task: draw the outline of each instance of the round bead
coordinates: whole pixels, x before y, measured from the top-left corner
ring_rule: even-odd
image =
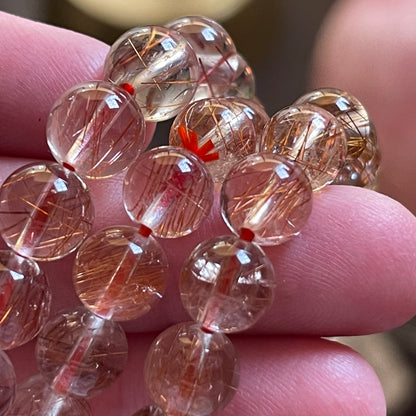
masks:
[[[28,259],[22,257],[10,251],[0,251],[0,349],[5,350],[17,347],[29,341],[35,337],[46,322],[49,314],[51,299],[51,294],[48,282],[45,276],[36,263]]]
[[[238,97],[249,99],[254,99],[255,95],[255,80],[253,72],[251,68],[246,61],[244,57],[237,53],[238,64],[236,72],[233,80],[229,88],[224,95],[226,98],[227,96]]]
[[[70,394],[83,397],[91,397],[109,386],[121,373],[124,369],[127,361],[127,342],[125,334],[120,325],[113,321],[103,319],[81,307],[72,311],[60,313],[49,321],[39,335],[36,347],[36,356],[39,369],[46,381],[52,385],[55,391],[62,394]]]
[[[239,376],[239,366],[234,348],[230,341],[224,334],[204,332],[196,323],[182,323],[169,328],[157,337],[150,349],[145,364],[145,379],[148,390],[154,402],[164,410],[166,414],[180,416],[207,416],[223,408],[232,398],[237,388]]]
[[[7,416],[93,416],[90,407],[87,401],[70,395],[62,395],[53,390],[45,381],[40,374],[29,379],[18,387],[15,400]]]
[[[13,401],[15,396],[16,382],[16,378],[13,366],[6,353],[0,350],[0,416],[4,416],[10,414],[7,413],[10,406]]]
[[[310,92],[300,97],[295,104],[300,104],[309,103],[320,107],[328,111],[335,116],[341,123],[347,135],[347,154],[345,164],[336,179],[335,184],[345,184],[371,188],[375,186],[377,174],[380,162],[380,155],[377,143],[376,132],[374,127],[365,108],[357,98],[347,92],[333,88],[322,88]]]
[[[247,155],[255,152],[259,137],[270,118],[259,104],[242,98],[228,97],[226,98],[212,98],[196,101],[185,108],[176,118],[171,127],[169,140],[171,145],[185,147],[192,150],[206,162],[215,182],[222,182],[232,165]]]
[[[210,97],[218,97],[223,96],[230,86],[235,77],[238,66],[238,60],[236,48],[231,38],[224,28],[213,20],[200,16],[189,16],[180,18],[169,23],[167,26],[177,31],[183,35],[190,44],[196,55],[201,69],[201,76],[198,82],[198,88],[195,94],[194,100]]]
[[[143,408],[134,413],[132,416],[166,416],[162,409],[157,406],[153,405],[151,405]]]
[[[133,29],[120,37],[110,49],[105,61],[104,70],[105,77],[119,85],[127,83],[134,89],[134,97],[142,111],[145,119],[149,121],[160,121],[168,119],[176,115],[192,98],[196,89],[199,77],[199,66],[196,56],[191,47],[182,35],[171,29],[157,26],[148,26]]]
[[[273,153],[262,153],[250,155],[233,167],[228,174],[221,191],[221,200],[222,216],[227,224],[236,234],[240,234],[244,228],[250,230],[254,233],[254,241],[262,245],[272,245],[279,244],[299,233],[301,229],[306,223],[312,209],[312,191],[309,181],[301,167],[295,162]]]
[[[84,182],[74,173],[56,163],[48,162],[27,165],[15,171],[3,184],[0,190],[0,233],[8,246],[23,256],[32,258],[36,260],[52,260],[61,258],[73,251],[79,246],[92,227],[94,212],[89,192]]]
[[[310,180],[313,189],[317,190],[333,182],[344,163],[347,150],[347,139],[343,128],[337,118],[325,110],[309,104],[305,104],[297,106],[290,106],[276,113],[265,128],[260,147],[262,151],[276,153],[292,159],[301,164]]]
[[[143,116],[135,101],[125,90],[111,83],[102,81],[82,83],[67,91],[54,105],[49,116],[47,127],[47,141],[54,157],[58,162],[75,170],[79,175],[91,178],[103,178],[115,175],[126,169],[144,148],[145,144],[145,128]]]
[[[139,234],[134,228],[125,226],[115,226],[100,231],[87,239],[81,246],[78,251],[74,267],[74,286],[77,294],[86,307],[103,318],[118,320],[130,320],[135,319],[147,313],[156,302],[162,298],[166,285],[168,263],[165,254],[157,241],[152,236],[146,237]]]
[[[198,245],[193,251],[182,267],[180,282],[180,291],[183,304],[193,319],[209,330],[230,333],[244,330],[252,326],[272,303],[276,284],[273,267],[261,248],[257,245],[234,236],[220,236],[206,241]]]
[[[194,231],[209,214],[213,199],[213,181],[204,163],[192,153],[184,149],[169,147],[159,147],[143,153],[129,169],[125,178],[123,192],[125,209],[132,220],[149,228],[158,237],[173,238],[182,236]]]

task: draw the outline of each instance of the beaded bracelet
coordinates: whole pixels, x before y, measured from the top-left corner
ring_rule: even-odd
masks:
[[[198,244],[183,265],[180,278],[181,301],[194,321],[175,325],[162,332],[151,345],[145,364],[145,382],[154,404],[140,410],[133,415],[207,416],[225,407],[238,387],[239,369],[235,351],[227,334],[251,328],[273,301],[275,285],[273,266],[260,246],[280,244],[299,233],[311,211],[313,193],[331,183],[374,187],[380,159],[374,127],[361,103],[355,97],[336,89],[320,89],[305,95],[270,119],[254,95],[254,76],[223,27],[207,17],[183,17],[163,27],[153,26],[136,28],[121,36],[110,49],[104,65],[105,81],[89,81],[71,88],[53,105],[47,127],[47,141],[56,162],[39,162],[22,167],[8,177],[0,189],[0,232],[10,251],[0,251],[0,349],[7,350],[24,344],[38,335],[36,353],[40,374],[20,385],[15,396],[15,374],[6,353],[0,351],[0,415],[92,415],[86,400],[110,385],[125,368],[127,357],[127,340],[119,321],[134,320],[146,314],[163,296],[169,271],[167,258],[157,238],[177,238],[195,231],[212,210],[215,184],[221,184],[220,213],[233,234],[215,237]],[[88,236],[94,217],[93,203],[83,178],[101,180],[126,170],[123,191],[124,206],[135,226],[113,225]],[[74,288],[84,306],[62,312],[48,320],[51,298],[47,278],[36,262],[57,260],[76,250]],[[156,122],[174,117],[169,139],[170,145],[145,151],[145,121]]]

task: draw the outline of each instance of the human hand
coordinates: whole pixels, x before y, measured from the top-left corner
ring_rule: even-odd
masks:
[[[281,246],[265,250],[275,265],[277,280],[276,299],[271,309],[250,333],[231,337],[241,358],[241,383],[236,396],[222,414],[229,415],[237,412],[247,416],[257,413],[268,415],[369,415],[380,416],[385,413],[383,394],[377,379],[372,370],[358,354],[335,342],[324,340],[320,336],[363,334],[390,329],[408,320],[415,312],[416,222],[412,214],[395,201],[371,191],[355,188],[333,186],[316,195],[312,216],[300,236]],[[0,107],[0,178],[1,182],[16,168],[34,159],[50,159],[45,137],[45,125],[48,112],[56,98],[69,87],[81,81],[98,78],[108,47],[99,42],[74,33],[0,14],[1,33],[0,64],[2,69]],[[182,262],[197,243],[209,237],[229,233],[216,211],[199,231],[178,241],[162,241],[170,262],[170,279],[165,297],[158,306],[141,320],[127,325],[134,332],[129,335],[129,362],[126,370],[114,386],[92,401],[94,415],[130,415],[148,402],[143,381],[143,360],[156,332],[175,322],[189,320],[179,301],[177,281]],[[121,206],[121,177],[102,182],[89,182],[96,208],[96,230],[106,225],[130,223]],[[55,311],[77,303],[72,286],[71,275],[73,255],[63,260],[42,265],[49,277],[53,289]],[[33,347],[33,343],[10,352],[19,380],[36,373]]]

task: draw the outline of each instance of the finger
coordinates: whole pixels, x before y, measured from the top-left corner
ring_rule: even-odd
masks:
[[[416,213],[416,194],[415,190],[416,166],[414,159],[416,144],[414,137],[413,107],[416,88],[413,78],[416,68],[416,30],[413,17],[416,12],[416,3],[411,0],[405,0],[398,3],[387,1],[378,2],[376,8],[373,1],[345,0],[336,4],[322,28],[315,50],[312,81],[314,86],[335,86],[351,92],[363,101],[375,123],[379,137],[382,156],[382,164],[380,190],[400,201]]]

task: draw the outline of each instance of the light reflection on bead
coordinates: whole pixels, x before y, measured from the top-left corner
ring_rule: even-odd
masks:
[[[135,319],[147,313],[162,297],[166,286],[168,263],[162,248],[152,236],[146,237],[141,236],[134,227],[114,226],[102,230],[91,236],[83,243],[78,251],[74,267],[74,287],[83,304],[98,315],[106,319],[123,320],[130,320]]]
[[[102,81],[82,83],[72,88],[60,97],[54,105],[49,116],[47,128],[47,141],[54,157],[60,163],[72,167],[79,175],[91,178],[103,178],[115,175],[126,169],[143,149],[145,145],[145,129],[144,120],[140,110],[136,103],[126,91],[116,85]]]
[[[8,414],[7,412],[14,399],[15,395],[16,383],[16,378],[13,366],[10,360],[6,354],[0,350],[0,416],[4,416]]]
[[[28,259],[19,256],[11,251],[0,251],[0,349],[4,350],[18,347],[34,338],[42,328],[48,318],[51,300],[51,294],[47,278],[36,263]]]
[[[56,163],[48,162],[41,162],[27,165],[17,170],[5,180],[0,190],[0,233],[8,246],[23,256],[32,258],[36,260],[52,260],[61,258],[73,251],[80,245],[92,227],[94,212],[89,192],[84,182],[74,173]]]
[[[230,333],[244,330],[252,326],[272,303],[276,284],[272,265],[261,248],[255,244],[242,240],[235,236],[219,236],[201,243],[195,248],[182,267],[180,282],[180,289],[182,301],[189,314],[204,327],[212,331],[226,332]]]
[[[272,245],[279,244],[299,233],[301,229],[306,223],[312,209],[312,191],[309,181],[302,169],[297,163],[286,158],[272,153],[261,153],[248,156],[232,168],[225,179],[221,192],[221,208],[223,218],[232,231],[239,235],[244,227],[254,232],[254,241],[261,245]]]
[[[162,409],[157,406],[153,405],[150,405],[139,410],[132,415],[133,416],[166,416]]]
[[[303,104],[298,106],[290,106],[276,113],[265,128],[261,141],[260,150],[267,152],[272,152],[292,159],[302,165],[315,191],[333,182],[344,163],[347,151],[347,138],[343,128],[337,118],[325,110],[309,104]]]
[[[192,98],[197,87],[200,71],[196,56],[192,49],[183,36],[173,30],[157,26],[147,26],[133,29],[125,33],[113,44],[105,60],[104,71],[105,78],[119,85],[127,83],[133,87],[135,100],[143,112],[145,120],[158,122],[175,116]]]
[[[124,203],[127,213],[133,221],[146,226],[158,237],[173,238],[185,235],[197,229],[210,212],[213,199],[213,181],[205,165],[197,156],[185,149],[170,147],[158,147],[142,154],[129,169],[125,178],[123,190]]]
[[[208,333],[204,331],[196,323],[181,323],[167,329],[157,337],[150,348],[145,364],[145,379],[148,390],[154,402],[164,410],[166,414],[178,416],[207,416],[223,408],[233,397],[237,389],[239,377],[239,365],[233,345],[225,335],[220,333]]]

